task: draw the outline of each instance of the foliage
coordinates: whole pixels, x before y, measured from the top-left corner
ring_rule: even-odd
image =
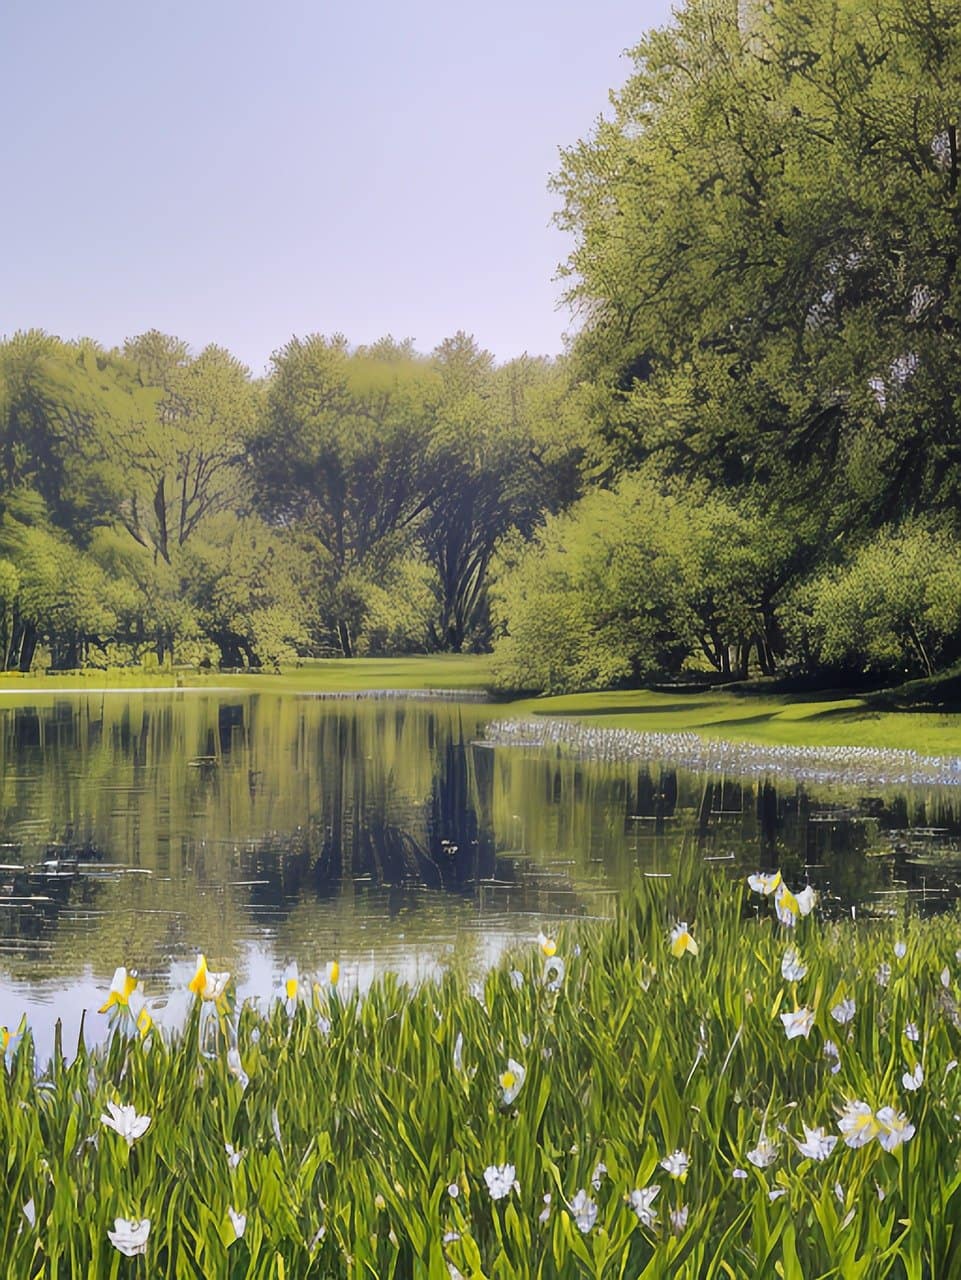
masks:
[[[851,671],[865,670],[903,676],[918,672],[927,676],[958,658],[961,635],[961,548],[954,538],[917,525],[882,531],[858,551],[847,565],[817,578],[798,593],[792,625],[799,634],[798,644],[813,651],[809,663]]]
[[[104,1051],[62,1052],[38,1075],[28,1030],[0,1075],[0,1132],[10,1171],[0,1236],[12,1273],[114,1274],[121,1263],[106,1235],[117,1217],[150,1220],[146,1254],[149,1274],[387,1276],[481,1275],[554,1277],[804,1275],[884,1277],[955,1274],[960,1204],[956,1114],[961,1102],[957,916],[882,926],[808,917],[785,929],[764,900],[756,914],[724,872],[695,870],[668,880],[643,880],[624,901],[613,924],[578,924],[562,931],[552,960],[536,945],[490,972],[478,987],[456,971],[410,990],[385,974],[362,996],[323,983],[267,1013],[204,1004],[173,1039],[114,1034]],[[855,1100],[871,1108],[870,1141],[852,1150],[839,1136],[839,1113]],[[110,1102],[132,1105],[150,1124],[130,1145],[100,1121]],[[873,1116],[887,1106],[904,1115],[906,1140],[886,1151]],[[822,1162],[802,1153],[803,1124],[838,1140]],[[667,930],[685,916],[698,952],[677,954]],[[630,1193],[657,1186],[646,1221],[631,1208]],[[502,1198],[492,1199],[484,1173],[509,1164]],[[661,1162],[681,1151],[690,1159],[685,1176],[675,1178]],[[808,1034],[786,1038],[793,1011],[810,1020]],[[515,1061],[515,1095],[505,1102],[508,1059]],[[805,973],[783,977],[789,948]],[[834,1016],[845,999],[854,1002],[850,1022]],[[228,1209],[247,1215],[240,1234]]]

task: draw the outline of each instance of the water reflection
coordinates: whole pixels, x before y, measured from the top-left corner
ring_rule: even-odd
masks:
[[[956,791],[934,787],[894,790],[820,789],[788,780],[708,776],[656,762],[591,764],[546,752],[481,746],[488,709],[476,703],[322,701],[294,696],[201,693],[49,697],[30,707],[0,709],[0,1022],[15,1022],[24,1008],[39,1030],[58,1014],[76,1023],[80,1008],[97,1004],[116,963],[136,965],[153,990],[163,989],[199,949],[238,975],[242,992],[267,996],[288,957],[310,973],[338,955],[347,981],[365,982],[386,966],[414,979],[452,961],[479,968],[512,939],[529,937],[564,912],[604,914],[637,869],[669,873],[683,856],[730,862],[732,875],[781,865],[791,882],[815,881],[829,910],[891,911],[913,898],[926,911],[956,898],[961,882],[961,834]]]

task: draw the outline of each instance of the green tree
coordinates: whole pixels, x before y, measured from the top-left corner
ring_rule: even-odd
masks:
[[[570,296],[585,318],[576,353],[580,368],[595,384],[594,418],[608,463],[616,468],[653,458],[667,471],[698,475],[730,489],[763,488],[769,502],[822,552],[839,532],[853,536],[892,517],[936,508],[956,515],[961,494],[959,319],[959,103],[961,99],[961,7],[956,0],[777,0],[749,7],[739,29],[736,4],[689,0],[668,28],[648,34],[633,52],[635,72],[614,99],[614,117],[565,153],[555,186],[565,200],[560,222],[577,237],[569,264]]]

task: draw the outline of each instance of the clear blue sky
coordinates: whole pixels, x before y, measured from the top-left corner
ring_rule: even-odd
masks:
[[[261,373],[271,353],[294,333],[343,331],[354,344],[385,334],[413,337],[422,351],[463,327],[503,360],[522,352],[556,354],[571,323],[553,274],[570,246],[550,222],[557,200],[545,188],[561,147],[585,135],[631,69],[622,53],[649,27],[669,20],[669,0],[485,0],[376,0],[366,5],[308,0],[4,0],[0,9],[0,91],[4,193],[0,208],[0,335],[35,325],[69,338],[88,334],[110,345],[154,326],[201,345],[216,340]]]

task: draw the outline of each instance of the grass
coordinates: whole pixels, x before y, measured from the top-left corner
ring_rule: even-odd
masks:
[[[854,696],[740,694],[721,692],[687,693],[659,693],[641,690],[578,694],[513,702],[507,708],[511,716],[549,715],[582,719],[609,727],[661,733],[693,731],[705,737],[770,744],[805,746],[861,746],[915,750],[923,754],[956,755],[961,743],[961,714],[911,710],[876,710],[866,698]]]
[[[612,1277],[884,1279],[959,1275],[961,1057],[960,918],[871,925],[806,916],[791,930],[779,924],[771,905],[716,868],[639,882],[611,925],[571,924],[557,938],[562,980],[535,942],[477,982],[457,971],[410,991],[386,973],[365,996],[317,985],[288,1013],[279,999],[267,1014],[204,1003],[173,1042],[116,1032],[104,1050],[58,1054],[38,1076],[28,1031],[0,1070],[0,1143],[7,1172],[0,1235],[9,1275],[34,1276],[412,1277],[416,1280]],[[150,1221],[143,1260],[121,1257],[106,1235],[117,1217]],[[150,1126],[131,1146],[100,1121],[108,1102],[133,1105]],[[870,1108],[865,1144],[854,1150],[839,1138],[838,1112],[856,1100]],[[890,1105],[915,1133],[889,1152],[877,1138],[877,1113]],[[837,1143],[822,1163],[802,1154],[803,1125],[824,1129]],[[678,917],[688,920],[699,951],[674,956],[667,933]],[[783,1018],[798,1006],[811,1012],[809,1035],[788,1039]],[[781,974],[786,947],[795,948],[808,972],[795,982]],[[686,1177],[674,1178],[661,1162],[679,1150],[690,1160]],[[503,1073],[512,1058],[519,1067],[516,1097],[505,1102]],[[841,1025],[830,1012],[845,997],[856,1004],[853,1019]],[[631,1192],[644,1190],[651,1210],[643,1219],[630,1207]],[[506,1194],[495,1200],[487,1183],[500,1169]],[[912,1090],[903,1079],[922,1064],[922,1083]],[[240,1237],[229,1211],[247,1215]]]
[[[956,755],[961,737],[961,715],[918,709],[879,709],[869,697],[814,694],[773,695],[754,692],[657,693],[644,690],[626,690],[518,700],[497,704],[497,717],[562,716],[582,719],[609,727],[662,733],[693,731],[707,737],[771,744],[890,747],[937,755]],[[82,690],[141,688],[170,689],[178,686],[258,692],[293,693],[419,689],[483,690],[491,678],[487,655],[433,655],[403,658],[314,660],[279,673],[255,672],[239,675],[186,671],[175,674],[126,670],[94,671],[61,675],[0,675],[0,707],[40,695]]]

